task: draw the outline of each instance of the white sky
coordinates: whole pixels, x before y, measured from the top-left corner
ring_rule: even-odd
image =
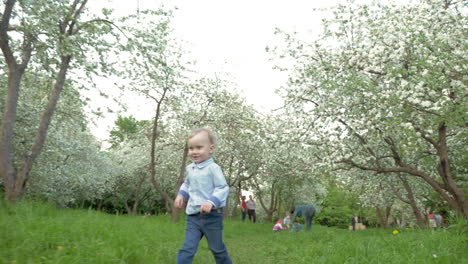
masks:
[[[275,27],[289,32],[296,31],[306,38],[312,38],[320,32],[321,27],[320,23],[324,15],[313,11],[314,8],[330,7],[345,0],[238,0],[101,0],[89,1],[89,8],[96,10],[105,7],[115,9],[115,15],[121,16],[135,13],[137,9],[156,9],[162,4],[167,8],[172,9],[177,6],[172,23],[175,36],[181,40],[187,43],[185,49],[190,51],[197,64],[196,70],[208,77],[214,77],[217,72],[227,72],[245,97],[248,103],[253,104],[259,111],[266,112],[281,106],[282,99],[275,94],[275,90],[286,83],[287,76],[283,73],[272,69],[273,63],[268,60],[269,56],[265,50],[265,46],[274,46],[278,38],[274,34]],[[106,139],[117,115],[107,115],[107,120],[100,122],[98,127],[92,129],[94,134],[101,139]],[[130,109],[130,113],[137,118],[146,118],[137,115],[146,112],[141,109]],[[154,113],[149,113],[148,119]]]

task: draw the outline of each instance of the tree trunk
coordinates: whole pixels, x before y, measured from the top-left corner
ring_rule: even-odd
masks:
[[[147,175],[142,171],[143,172],[138,172],[136,173],[140,174],[140,178],[136,187],[137,187],[134,193],[133,194],[133,198],[134,202],[132,206],[131,213],[131,215],[137,215],[137,211],[138,207],[143,200],[144,200],[147,193],[151,191],[150,189],[146,194],[142,195],[142,190],[143,184],[145,181]]]
[[[445,190],[452,194],[454,200],[456,204],[455,206],[452,206],[458,214],[468,218],[468,204],[465,198],[465,194],[456,184],[453,179],[450,163],[448,156],[447,133],[447,127],[445,122],[440,122],[438,130],[438,141],[436,146],[437,152],[438,158],[439,156],[438,172],[443,181],[445,185]]]
[[[424,217],[419,209],[411,187],[408,182],[406,178],[399,176],[400,180],[401,180],[406,191],[408,200],[404,201],[403,199],[402,201],[407,203],[410,205],[415,216],[419,227],[423,228],[423,227],[427,226],[427,223]]]
[[[131,211],[132,212],[130,207],[128,203],[128,199],[125,199],[124,204],[126,210],[129,215],[131,215]]]
[[[19,94],[19,86],[22,73],[10,71],[8,79],[8,92],[0,129],[1,130],[0,147],[0,171],[5,187],[5,199],[8,201],[15,202],[20,196],[20,194],[16,192],[15,183],[16,185],[16,169],[13,164],[13,150],[12,152],[13,133],[16,121],[16,111]]]
[[[179,175],[176,186],[175,190],[175,194],[174,197],[177,197],[178,193],[179,190],[184,181],[185,175],[185,171],[188,155],[188,148],[187,143],[186,141],[184,148],[182,159],[180,166]],[[181,211],[172,204],[170,207],[171,207],[171,219],[172,223],[177,223],[179,219],[179,211]]]
[[[139,201],[137,199],[133,204],[132,208],[131,209],[131,215],[136,216],[137,214],[137,210],[139,205]]]
[[[96,210],[98,211],[102,211],[103,199],[99,199],[98,202]]]
[[[152,135],[151,141],[150,164],[150,177],[152,185],[161,196],[168,204],[172,210],[170,211],[175,213],[176,210],[173,210],[174,206],[174,201],[163,189],[156,178],[156,142],[159,136],[159,125],[161,114],[161,110],[162,104],[165,100],[169,88],[166,85],[163,89],[161,96],[157,102],[156,111],[155,116],[153,120]],[[173,214],[172,217],[176,217]],[[171,220],[174,221],[174,219]]]
[[[278,206],[277,199],[278,194],[275,190],[275,188],[276,182],[273,182],[271,187],[270,198],[270,203],[269,208],[267,208],[263,201],[261,194],[260,187],[255,181],[255,183],[258,191],[257,193],[258,199],[262,207],[266,213],[267,215],[267,221],[272,222],[273,218],[273,213],[278,210],[277,209],[277,204]]]
[[[231,213],[231,217],[233,218],[237,218],[238,212],[238,207],[240,203],[242,194],[241,191],[241,183],[239,180],[238,185],[236,188],[236,196],[234,201],[235,201],[234,205],[232,206]]]
[[[421,178],[431,186],[447,203],[454,211],[457,214],[463,216],[466,220],[468,217],[468,206],[462,186],[458,186],[453,179],[448,153],[447,136],[447,124],[443,121],[438,124],[438,140],[436,141],[429,136],[420,128],[415,126],[415,130],[421,134],[421,137],[437,151],[437,156],[439,160],[437,166],[437,171],[443,183],[430,176],[430,174],[413,167],[405,163],[394,140],[389,136],[384,137],[383,140],[388,146],[396,166],[391,168],[385,168],[378,164],[374,167],[369,167],[358,164],[351,159],[337,161],[340,163],[345,163],[353,167],[365,170],[373,171],[379,173],[404,173]],[[353,133],[363,145],[366,145],[366,140],[360,134]],[[352,131],[353,131],[345,121],[340,121]],[[372,149],[367,148],[370,153],[373,153]]]
[[[376,211],[377,217],[379,221],[380,226],[385,229],[388,227],[388,221],[390,214],[391,210],[391,206],[387,206],[384,211],[383,208],[376,207]]]
[[[7,96],[0,129],[0,173],[4,182],[5,190],[5,199],[14,202],[18,201],[22,196],[25,189],[29,174],[37,157],[41,152],[47,136],[47,133],[51,120],[65,83],[66,75],[71,59],[71,55],[65,55],[61,57],[61,62],[59,72],[52,91],[48,99],[48,103],[43,113],[31,150],[24,154],[24,158],[19,169],[15,168],[13,157],[13,144],[17,108],[21,82],[22,77],[29,63],[31,57],[32,51],[33,32],[25,32],[24,40],[22,44],[22,48],[19,52],[22,60],[20,64],[17,63],[10,45],[8,33],[10,19],[13,12],[13,8],[16,2],[15,0],[7,0],[0,25],[0,47],[4,56],[8,69],[8,85]],[[60,37],[66,37],[76,34],[75,28],[76,20],[81,13],[87,1],[83,1],[78,8],[78,0],[72,6],[72,15],[63,20],[59,25],[60,31]],[[57,41],[61,44],[62,38]]]
[[[14,165],[13,146],[14,133],[17,113],[16,113],[22,77],[29,61],[32,50],[31,43],[24,43],[29,50],[22,54],[23,62],[19,65],[16,60],[9,44],[9,38],[8,33],[10,20],[16,0],[9,0],[4,3],[5,5],[0,26],[0,47],[4,56],[5,62],[8,68],[8,81],[7,94],[0,127],[0,174],[3,180],[5,192],[5,200],[15,202],[20,198],[21,194],[16,186],[17,171]]]
[[[230,201],[228,197],[226,200],[226,204],[224,208],[223,213],[224,218],[228,218],[229,216],[229,211],[230,205],[229,207]]]
[[[59,99],[64,87],[66,76],[69,66],[71,60],[71,56],[63,56],[61,62],[60,70],[55,83],[53,91],[49,96],[48,103],[43,113],[31,151],[26,154],[20,169],[17,174],[15,188],[15,192],[21,196],[23,194],[27,181],[29,178],[29,174],[35,161],[42,150],[46,139],[48,130]]]

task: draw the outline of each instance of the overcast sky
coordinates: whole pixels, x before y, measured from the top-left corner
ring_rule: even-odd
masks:
[[[281,98],[275,94],[275,89],[285,84],[287,75],[272,69],[273,63],[269,61],[269,56],[264,48],[268,46],[274,46],[279,37],[273,34],[276,27],[290,32],[294,31],[298,32],[305,38],[312,38],[320,32],[321,27],[320,23],[326,14],[314,11],[314,8],[320,8],[329,7],[345,0],[286,0],[282,1],[268,0],[232,0],[228,1],[218,0],[96,0],[89,2],[89,7],[95,10],[105,7],[115,8],[115,15],[122,16],[134,13],[138,10],[156,9],[162,4],[169,9],[176,7],[172,24],[175,36],[182,41],[187,43],[184,48],[190,51],[192,56],[197,62],[197,71],[209,77],[214,77],[216,72],[227,72],[246,98],[248,103],[253,104],[259,111],[268,111],[281,106]],[[109,128],[102,125],[97,133],[100,138],[104,138]]]

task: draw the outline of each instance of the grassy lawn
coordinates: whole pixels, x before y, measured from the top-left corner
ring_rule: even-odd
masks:
[[[117,216],[91,211],[63,209],[59,210],[43,204],[26,202],[13,207],[0,204],[0,263],[8,264],[45,263],[132,263],[148,264],[153,263],[175,263],[175,256],[184,239],[185,222],[183,218],[178,224],[171,224],[168,216],[162,216],[146,218],[139,216]],[[237,220],[226,220],[224,234],[226,244],[234,263],[278,264],[285,263],[455,263],[468,263],[468,243],[465,221],[451,228],[440,230],[402,230],[396,235],[392,234],[393,229],[384,230],[374,229],[353,232],[345,230],[314,225],[311,232],[291,233],[286,231],[275,233],[271,232],[272,224],[241,222]],[[214,263],[214,259],[204,239],[193,262],[201,264]]]

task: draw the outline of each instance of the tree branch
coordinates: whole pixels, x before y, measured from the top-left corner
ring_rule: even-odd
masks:
[[[7,64],[14,68],[16,68],[16,61],[13,55],[13,53],[9,45],[9,40],[7,32],[9,27],[10,20],[12,13],[12,11],[16,1],[14,0],[9,0],[7,1],[6,1],[4,10],[0,24],[0,46],[3,52]]]

